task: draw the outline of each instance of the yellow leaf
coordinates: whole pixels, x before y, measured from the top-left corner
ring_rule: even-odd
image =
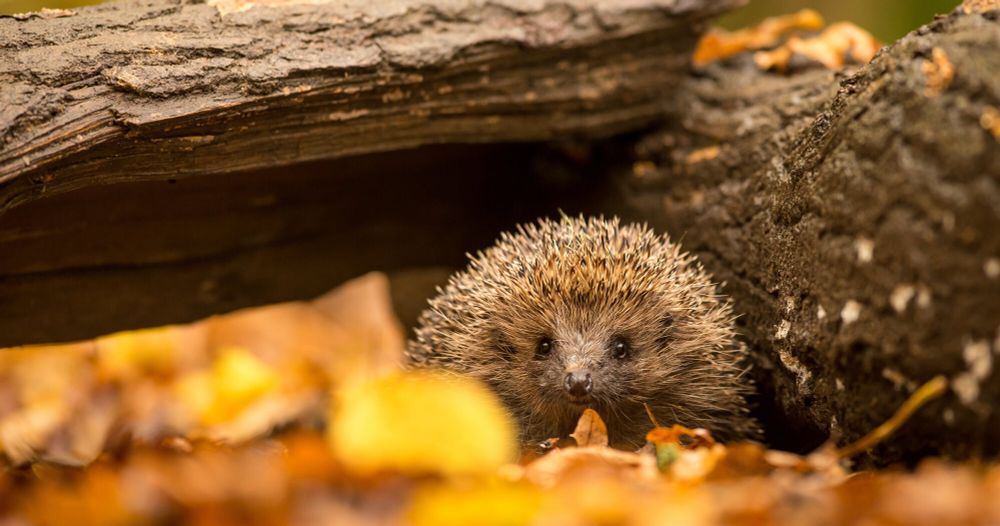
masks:
[[[255,356],[243,349],[236,347],[231,347],[223,350],[212,366],[211,371],[199,371],[188,374],[180,378],[176,385],[177,396],[206,424],[217,424],[231,420],[264,395],[274,391],[278,385],[278,377],[275,371]]]
[[[515,425],[498,400],[486,387],[469,378],[412,372],[392,375],[342,389],[333,405],[328,438],[336,457],[348,469],[358,474],[369,475],[384,471],[407,473],[440,473],[451,474],[493,471],[516,456]]]
[[[264,394],[273,390],[278,385],[278,378],[274,370],[254,355],[241,348],[231,347],[223,350],[213,365],[212,374],[217,396],[228,404],[244,406]]]
[[[539,490],[529,484],[505,482],[467,487],[458,487],[454,485],[440,485],[424,486],[415,491],[407,517],[413,526],[465,526],[473,524],[481,526],[510,526],[531,524],[538,513],[542,500],[542,495]]]
[[[129,378],[141,373],[154,372],[167,372],[173,369],[175,355],[180,344],[178,340],[178,330],[173,327],[155,328],[117,333],[97,339],[98,367],[101,374],[107,378]]]

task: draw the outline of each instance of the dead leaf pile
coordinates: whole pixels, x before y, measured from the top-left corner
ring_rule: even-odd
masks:
[[[693,58],[695,65],[702,65],[721,60],[749,51],[754,51],[753,60],[760,69],[784,71],[790,67],[796,58],[820,64],[829,69],[838,69],[848,64],[864,64],[871,60],[882,45],[870,33],[849,22],[838,22],[824,29],[825,22],[820,14],[810,9],[805,9],[793,14],[767,18],[756,26],[735,31],[713,28],[704,35],[696,48]]]
[[[87,342],[61,345],[0,349],[0,453],[13,465],[39,460],[69,465],[86,465],[123,440],[154,444],[169,438],[235,443],[250,440],[285,424],[323,421],[329,388],[398,368],[404,339],[389,305],[387,282],[383,276],[369,275],[311,303],[289,303],[238,312],[186,325],[119,333]]]
[[[948,388],[943,378],[926,383],[890,420],[856,443],[840,448],[831,445],[805,456],[771,450],[755,443],[719,444],[707,430],[651,423],[646,447],[632,453],[608,448],[608,428],[596,411],[584,410],[573,433],[518,454],[515,424],[492,393],[474,381],[456,376],[399,371],[402,336],[387,303],[385,278],[371,275],[310,303],[286,304],[239,312],[190,325],[118,334],[85,343],[0,350],[0,447],[6,467],[0,474],[0,524],[412,524],[416,525],[643,524],[1000,524],[1000,467],[928,461],[915,471],[850,472],[847,459],[892,434],[919,406]]]

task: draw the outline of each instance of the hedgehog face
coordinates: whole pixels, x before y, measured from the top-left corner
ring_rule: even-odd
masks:
[[[532,432],[545,437],[566,434],[584,408],[590,407],[598,411],[611,424],[617,420],[635,421],[649,423],[643,403],[669,404],[675,399],[671,393],[679,380],[665,377],[673,367],[674,321],[669,298],[654,292],[634,292],[623,295],[620,302],[611,297],[603,301],[580,297],[569,291],[560,291],[551,301],[541,302],[528,309],[512,307],[493,312],[489,342],[496,357],[503,359],[502,371],[484,378],[526,422],[560,422],[556,426]],[[613,435],[631,425],[617,424],[610,430]],[[575,296],[579,301],[565,301]]]

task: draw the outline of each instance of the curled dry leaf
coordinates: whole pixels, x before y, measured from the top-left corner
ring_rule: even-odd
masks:
[[[579,419],[575,431],[570,435],[574,439],[579,447],[608,447],[608,434],[606,425],[597,412],[592,409],[586,408]]]
[[[817,30],[823,27],[824,21],[819,13],[810,9],[803,9],[796,13],[768,18],[753,27],[734,31],[728,31],[716,28],[709,30],[701,39],[695,51],[693,60],[696,65],[702,65],[733,56],[742,52],[768,48],[776,45],[784,35],[794,30]]]
[[[762,70],[785,70],[794,56],[798,55],[818,62],[828,69],[838,69],[844,66],[849,59],[855,63],[865,64],[871,60],[880,47],[880,43],[871,34],[855,25],[847,22],[842,22],[831,25],[817,36],[805,38],[792,36],[783,44],[772,50],[758,52],[754,54],[754,61]]]

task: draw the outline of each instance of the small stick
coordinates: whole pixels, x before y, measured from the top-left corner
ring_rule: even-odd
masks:
[[[947,390],[948,382],[944,376],[937,376],[924,384],[903,403],[893,416],[860,439],[842,448],[837,449],[835,453],[838,458],[848,458],[867,450],[873,447],[900,428],[914,412],[928,402],[940,396]]]
[[[662,427],[658,423],[649,405],[644,402],[643,404],[648,417],[654,426],[657,428]]]

